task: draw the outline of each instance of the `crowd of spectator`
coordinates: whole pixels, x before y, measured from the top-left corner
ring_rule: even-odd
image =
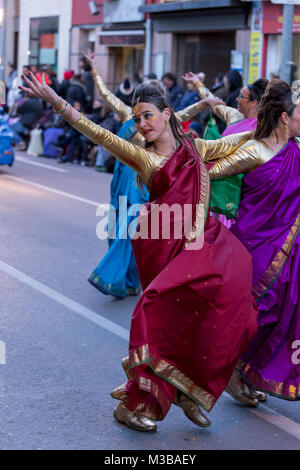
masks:
[[[113,171],[114,163],[114,158],[101,148],[96,146],[70,126],[43,102],[35,98],[25,96],[18,87],[19,83],[19,78],[15,67],[11,64],[8,78],[6,82],[7,90],[7,99],[6,110],[9,115],[9,124],[13,134],[13,145],[19,150],[26,150],[33,155],[42,153],[34,150],[35,144],[35,139],[43,140],[42,155],[56,158],[59,163],[73,162],[83,165],[93,165],[99,171]],[[48,85],[54,88],[56,92],[95,123],[99,124],[112,132],[117,133],[121,126],[120,120],[101,99],[94,96],[95,87],[90,65],[84,57],[79,61],[80,67],[80,73],[75,73],[71,70],[65,70],[63,82],[59,83],[55,73],[51,67],[41,67],[25,65],[22,73],[26,75],[30,71],[41,81],[43,73]],[[185,91],[177,82],[177,77],[172,73],[168,72],[163,75],[159,83],[164,90],[171,106],[177,112],[199,101],[200,97],[191,84],[187,82]],[[237,104],[236,100],[242,86],[242,79],[240,73],[234,69],[225,74],[218,74],[211,89],[215,96],[219,97],[229,106],[236,108]],[[196,116],[191,123],[188,123],[184,130],[196,137],[201,137],[205,126],[210,116],[210,110],[207,108]],[[135,85],[126,76],[114,94],[127,105],[131,106]],[[138,81],[149,82],[158,78],[153,72]],[[200,81],[205,85],[205,74],[201,71],[198,75]],[[221,133],[223,123],[217,120],[217,124]]]

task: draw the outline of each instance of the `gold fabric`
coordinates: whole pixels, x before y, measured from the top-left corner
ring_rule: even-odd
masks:
[[[220,139],[213,140],[195,139],[196,146],[199,153],[203,161],[209,161],[218,159],[222,157],[229,156],[233,152],[237,151],[237,149],[250,139],[252,133],[248,132],[242,132],[244,133],[233,134]]]
[[[281,398],[292,400],[299,400],[300,394],[300,383],[297,384],[297,386],[290,384],[267,379],[259,375],[252,367],[250,363],[246,363],[241,360],[238,362],[237,370],[241,371],[242,377],[245,372],[247,379],[251,383],[255,383],[256,388],[263,391],[267,393],[271,393]]]
[[[153,172],[159,165],[163,161],[164,157],[140,147],[120,138],[114,134],[89,120],[83,115],[81,115],[79,120],[73,125],[74,128],[94,142],[95,144],[100,145],[109,151],[120,161],[133,169],[141,178],[147,186],[148,182]]]
[[[245,119],[245,116],[236,109],[228,106],[222,105],[219,105],[215,106],[215,114],[221,119],[226,122],[227,126],[239,121]],[[199,82],[199,83],[195,85],[195,87],[199,95],[202,99],[209,98],[215,98],[215,96],[206,88]]]
[[[265,272],[262,278],[261,278],[253,289],[253,293],[256,298],[260,297],[266,292],[270,285],[278,276],[290,253],[292,247],[300,231],[300,214],[299,214],[288,235],[281,248],[272,261]]]
[[[160,377],[169,382],[202,407],[207,411],[211,410],[216,400],[212,395],[197,385],[190,379],[172,365],[166,361],[157,357],[150,353],[149,346],[146,344],[130,352],[130,369],[142,364],[146,364]],[[149,379],[144,379],[144,381],[140,383],[142,389],[150,392],[157,397],[159,396],[159,391]],[[143,410],[138,409],[137,411],[143,414]],[[160,396],[160,400],[164,397]],[[133,374],[133,369],[131,373]]]
[[[257,139],[252,139],[214,164],[214,166],[209,170],[209,174],[212,180],[217,180],[225,177],[248,172],[253,170],[271,159],[276,154],[264,141]]]
[[[141,178],[144,183],[149,187],[155,173],[166,161],[166,157],[157,154],[147,150],[138,145],[135,145],[120,138],[114,134],[98,125],[97,125],[81,114],[79,120],[72,126],[77,130],[98,145],[102,146],[112,153],[116,158],[133,169]],[[224,138],[213,141],[208,141],[201,139],[195,139],[196,146],[203,161],[214,160],[235,151],[241,145],[249,139],[251,133],[247,132],[228,136]]]
[[[106,85],[102,77],[97,69],[93,67],[92,72],[93,78],[96,84],[98,90],[100,94],[105,101],[111,108],[120,118],[123,123],[132,118],[132,109],[124,103],[109,90]],[[200,101],[191,105],[184,109],[175,113],[176,118],[181,122],[189,121],[201,111],[206,105]],[[139,134],[138,140],[144,141],[144,138]]]
[[[215,98],[215,96],[211,93],[209,89],[204,86],[201,82],[197,82],[194,86],[198,93],[201,98],[201,99],[210,98]]]
[[[123,123],[132,117],[132,113],[131,108],[124,103],[109,90],[106,85],[103,79],[97,69],[93,68],[92,71],[92,75],[95,82],[98,90],[100,94],[113,111],[115,113],[118,115]]]
[[[182,110],[175,113],[175,115],[179,122],[183,122],[190,121],[194,117],[206,107],[206,104],[202,102],[204,101],[199,101],[187,107]]]
[[[216,116],[225,121],[226,125],[228,126],[236,122],[238,122],[246,118],[245,117],[245,116],[236,109],[228,106],[222,105],[218,105],[214,107]]]

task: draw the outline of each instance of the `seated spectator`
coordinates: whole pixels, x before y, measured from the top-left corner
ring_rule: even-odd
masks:
[[[81,75],[75,75],[74,77],[70,79],[70,85],[67,91],[66,96],[66,101],[70,103],[73,107],[75,102],[80,103],[81,105],[81,109],[84,109],[86,104],[87,99],[86,98],[86,91],[81,79]]]
[[[42,101],[36,98],[32,97],[27,97],[23,99],[22,104],[19,105],[16,110],[16,114],[20,117],[18,121],[10,125],[10,127],[14,134],[13,143],[19,150],[26,150],[26,141],[30,131],[34,128],[37,122],[42,116],[44,109]]]
[[[65,134],[59,137],[59,145],[62,149],[62,153],[66,153],[58,161],[58,163],[75,162],[81,163],[82,161],[84,165],[84,160],[82,159],[82,155],[86,155],[85,143],[80,139],[81,134],[71,126],[67,125],[65,128]],[[80,102],[74,102],[73,106],[77,111],[82,112],[82,106]]]

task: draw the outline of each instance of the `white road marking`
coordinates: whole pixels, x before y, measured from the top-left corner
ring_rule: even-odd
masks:
[[[48,287],[40,282],[21,272],[9,265],[1,261],[0,262],[0,270],[21,282],[25,284],[55,301],[66,307],[70,310],[84,318],[96,324],[106,330],[127,341],[129,340],[129,331],[126,329],[114,323],[80,304],[74,301],[55,290]]]
[[[265,405],[260,404],[259,409],[255,410],[251,410],[251,413],[266,421],[279,428],[283,430],[297,439],[300,440],[300,424],[297,423],[286,417],[281,415],[273,410],[269,408]]]
[[[15,156],[15,160],[20,162],[32,165],[37,166],[44,168],[50,169],[50,170],[62,173],[67,173],[70,171],[61,168],[57,168],[53,166],[37,162],[32,161],[32,160],[17,156],[16,158]]]
[[[62,191],[43,185],[21,178],[10,175],[2,175],[1,177],[9,179],[20,182],[20,183],[35,187],[36,188],[47,191],[75,200],[94,206],[104,208],[102,209],[108,210],[109,206],[108,204],[101,204],[95,201],[80,197],[73,194]]]
[[[0,260],[0,270],[14,278],[64,306],[80,316],[96,324],[102,328],[127,341],[129,341],[129,331],[76,302],[25,274]],[[266,405],[260,404],[258,410],[251,410],[251,414],[252,414],[266,421],[300,441],[300,424],[299,424],[269,408]],[[5,387],[0,383],[0,396],[5,392],[1,388]],[[223,395],[230,399],[232,398],[230,396],[226,391]]]

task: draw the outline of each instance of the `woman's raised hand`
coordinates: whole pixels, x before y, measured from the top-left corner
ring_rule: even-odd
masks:
[[[93,69],[95,66],[95,52],[92,52],[89,48],[85,53],[83,50],[83,54],[86,59]]]
[[[33,73],[30,72],[27,76],[23,75],[22,76],[26,83],[27,87],[23,86],[19,86],[20,89],[29,96],[39,98],[47,102],[53,107],[59,99],[59,97],[55,91],[50,87],[46,83],[45,78],[43,73],[41,83],[37,80]]]
[[[215,110],[215,106],[220,105],[225,105],[226,107],[226,103],[221,99],[217,97],[212,97],[214,98],[206,98],[203,100],[201,100],[211,107],[214,112]]]
[[[195,74],[192,72],[187,72],[182,77],[186,82],[191,83],[194,85],[198,82],[200,81],[199,77]]]

